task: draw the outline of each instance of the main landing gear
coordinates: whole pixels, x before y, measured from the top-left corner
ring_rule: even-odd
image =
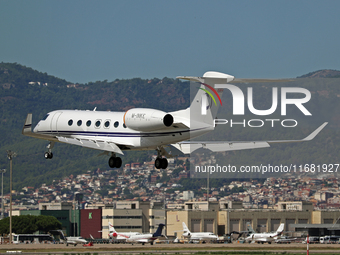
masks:
[[[162,158],[161,151],[162,150],[157,149],[158,156],[157,157],[155,161],[155,168],[158,169],[166,169],[168,166],[168,162],[166,158]]]
[[[46,151],[44,155],[45,159],[52,159],[53,157],[52,149],[54,146],[54,142],[50,142],[47,147],[48,149],[47,153]]]
[[[122,164],[122,159],[120,157],[116,157],[115,153],[112,153],[112,156],[110,158],[108,163],[111,168],[120,168]]]

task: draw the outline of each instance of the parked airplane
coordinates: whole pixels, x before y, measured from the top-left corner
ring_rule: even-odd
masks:
[[[191,232],[188,228],[184,222],[182,222],[183,230],[183,235],[186,239],[187,238],[192,241],[209,241],[218,240],[218,236],[211,232]]]
[[[80,236],[76,237],[65,237],[66,246],[69,246],[67,245],[71,244],[75,246],[78,244],[86,244],[89,242],[87,241],[82,237]]]
[[[290,142],[299,142],[312,140],[327,124],[326,122],[304,139],[300,140],[277,141],[219,142],[195,142],[186,140],[200,136],[214,130],[215,126],[214,121],[220,104],[212,104],[207,107],[202,107],[210,100],[206,88],[215,88],[216,95],[220,98],[223,93],[223,88],[216,88],[216,84],[224,84],[233,82],[250,82],[246,80],[236,81],[232,75],[216,72],[207,72],[201,77],[195,77],[181,76],[176,78],[199,82],[201,86],[189,108],[168,113],[159,110],[146,108],[134,108],[124,112],[65,110],[58,110],[50,112],[36,125],[32,133],[32,114],[28,114],[22,131],[24,135],[49,141],[45,158],[50,160],[53,156],[52,149],[56,142],[71,144],[104,151],[104,154],[111,155],[108,163],[111,168],[120,168],[123,160],[115,154],[123,154],[123,150],[156,150],[158,155],[155,161],[155,167],[165,169],[168,165],[167,157],[172,157],[173,153],[168,153],[164,147],[176,148],[186,155],[200,148],[204,148],[216,152],[270,147],[271,143]],[[204,109],[205,114],[201,115]]]
[[[126,242],[137,243],[142,243],[143,246],[146,243],[150,243],[152,246],[155,239],[156,240],[157,238],[162,236],[162,232],[163,228],[165,225],[160,223],[155,233],[151,234],[152,233],[143,234],[139,233],[135,235],[131,235],[130,237],[126,239]]]
[[[141,234],[138,232],[118,232],[114,229],[113,225],[109,222],[109,238],[113,238],[117,240],[125,241],[130,237],[134,235]]]
[[[78,244],[87,244],[91,243],[92,244],[86,246],[93,246],[93,243],[91,242],[86,241],[83,237],[79,236],[73,237],[75,236],[66,237],[63,232],[62,230],[54,230],[50,232],[54,232],[59,235],[61,240],[63,240],[63,243],[67,243],[66,244],[67,247],[70,243],[71,244],[75,246]],[[92,239],[93,239],[92,235],[90,235]]]
[[[275,232],[267,233],[253,233],[248,236],[245,240],[245,242],[252,243],[256,242],[259,243],[263,243],[267,242],[270,244],[277,239],[278,236],[282,235],[284,228],[284,223],[281,223],[279,227]]]

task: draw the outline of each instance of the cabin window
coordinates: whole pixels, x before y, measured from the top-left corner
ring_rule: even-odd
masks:
[[[99,128],[101,124],[101,120],[97,120],[95,123],[95,127],[98,128]]]
[[[86,126],[89,127],[91,126],[91,120],[89,120],[86,122]]]
[[[106,122],[105,120],[104,126],[105,128],[109,128],[110,124],[110,121],[108,119]]]
[[[82,125],[82,120],[78,120],[77,125],[80,126]]]
[[[123,122],[123,127],[126,128],[125,122],[124,124]]]
[[[114,124],[114,126],[116,129],[119,125],[119,122],[117,120]]]
[[[68,122],[68,125],[71,126],[72,126],[73,122],[73,120],[71,118]]]

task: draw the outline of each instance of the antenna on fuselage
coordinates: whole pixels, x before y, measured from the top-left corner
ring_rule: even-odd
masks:
[[[96,111],[96,107],[97,108],[96,106],[93,110],[94,111]]]

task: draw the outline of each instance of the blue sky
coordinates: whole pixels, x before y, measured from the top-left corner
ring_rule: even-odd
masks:
[[[271,1],[179,1],[175,0],[169,1],[88,1],[84,0],[18,1],[0,0],[0,62],[15,62],[69,81],[82,83],[138,77],[145,78],[175,77],[180,75],[201,76],[206,71],[213,70],[227,73],[240,78],[285,78],[294,77],[321,69],[340,69],[340,35],[339,31],[340,19],[340,1]]]

